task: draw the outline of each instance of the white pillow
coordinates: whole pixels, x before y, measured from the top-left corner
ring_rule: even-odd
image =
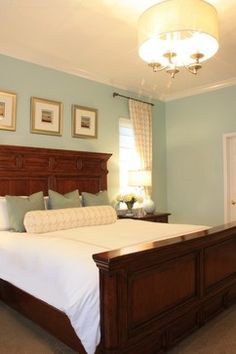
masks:
[[[24,224],[25,228],[28,233],[42,233],[61,230],[74,228],[84,226],[88,226],[109,224],[114,223],[117,219],[117,215],[114,209],[110,206],[91,206],[93,207],[73,208],[62,209],[46,210],[39,210],[31,211],[27,212],[24,218]]]
[[[5,197],[0,197],[0,231],[7,230],[11,229],[10,228],[8,213],[7,204]]]

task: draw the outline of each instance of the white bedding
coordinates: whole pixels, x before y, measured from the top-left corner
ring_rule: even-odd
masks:
[[[51,232],[46,234],[37,234],[15,233],[0,230],[0,278],[5,280],[46,302],[67,314],[75,331],[78,335],[88,354],[93,354],[100,340],[99,317],[99,277],[98,270],[92,258],[93,254],[109,250],[130,246],[144,242],[169,238],[206,229],[206,226],[156,223],[125,219],[119,220],[114,224],[82,227],[74,229]]]

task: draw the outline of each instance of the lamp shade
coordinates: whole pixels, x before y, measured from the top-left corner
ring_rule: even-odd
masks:
[[[128,171],[128,184],[131,186],[140,186],[138,187],[145,186],[150,186],[152,185],[151,170],[132,170]]]
[[[177,66],[184,66],[194,62],[195,58],[194,55],[201,54],[200,59],[202,61],[206,60],[213,56],[218,51],[218,21],[216,9],[210,4],[202,0],[167,0],[153,6],[145,11],[141,16],[139,20],[138,27],[139,53],[140,57],[145,61],[149,63],[159,63],[164,66],[168,64],[168,53],[175,53],[172,57],[172,62]]]

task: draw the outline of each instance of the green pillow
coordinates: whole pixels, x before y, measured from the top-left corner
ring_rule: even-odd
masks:
[[[19,232],[25,232],[24,222],[23,224],[25,214],[29,211],[36,210],[44,210],[45,208],[44,200],[43,196],[43,192],[38,192],[33,194],[28,197],[24,197],[12,196],[7,195],[6,197],[7,207],[9,219],[10,228],[12,231]]]
[[[49,209],[60,209],[69,208],[80,207],[81,205],[79,195],[79,191],[77,190],[64,194],[64,195],[59,193],[52,190],[49,190],[48,193],[49,197],[48,206]]]
[[[107,191],[101,191],[95,194],[84,192],[82,192],[83,201],[83,205],[85,206],[89,206],[106,205],[110,205],[108,197]]]

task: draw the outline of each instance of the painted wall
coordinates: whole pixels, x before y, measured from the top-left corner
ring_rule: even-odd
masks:
[[[168,202],[168,211],[172,213],[171,222],[188,223],[196,223],[214,225],[220,224],[224,222],[224,192],[223,169],[223,134],[232,132],[236,132],[236,86],[234,86],[208,93],[177,100],[166,103],[167,159],[167,180]]]
[[[118,129],[119,117],[129,117],[127,100],[112,97],[112,93],[118,90],[121,94],[136,96],[132,93],[123,91],[114,87],[61,72],[11,58],[6,56],[0,55],[0,90],[7,90],[17,93],[17,125],[16,132],[11,132],[0,130],[0,144],[7,144],[75,150],[106,152],[113,153],[108,165],[109,171],[108,181],[110,198],[113,198],[118,193],[119,175],[119,133]],[[64,120],[63,133],[62,137],[37,134],[30,134],[30,100],[31,96],[55,100],[63,102],[64,110]],[[153,123],[155,135],[161,139],[154,142],[155,151],[154,158],[155,177],[153,191],[153,196],[161,210],[165,210],[166,206],[166,189],[165,132],[165,125],[164,104],[155,100],[155,106],[153,110]],[[98,109],[98,139],[84,139],[72,138],[71,133],[71,104],[77,104]]]
[[[223,154],[222,137],[224,133],[236,132],[236,87],[230,87],[213,92],[165,103],[156,101],[153,110],[153,197],[159,210],[167,210],[172,213],[171,221],[176,222],[210,224],[219,224],[224,222],[223,167]],[[0,90],[9,90],[17,93],[17,132],[9,132],[0,130],[0,144],[8,144],[79,150],[109,152],[114,153],[108,165],[110,171],[108,180],[110,197],[113,198],[118,193],[119,173],[119,147],[118,124],[119,117],[129,117],[127,100],[112,97],[113,90],[135,97],[135,94],[121,90],[111,86],[98,83],[61,72],[0,55],[0,75],[1,79]],[[49,136],[30,133],[30,96],[46,98],[63,102],[64,110],[64,124],[62,137]],[[79,104],[98,109],[98,139],[85,139],[71,138],[71,104]],[[168,189],[168,199],[165,193]]]

